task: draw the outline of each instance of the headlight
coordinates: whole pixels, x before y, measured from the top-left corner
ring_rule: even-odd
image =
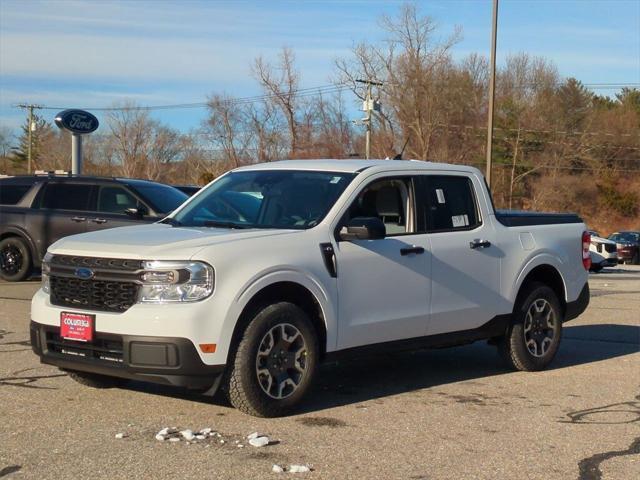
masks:
[[[42,263],[41,270],[41,288],[44,293],[49,294],[50,292],[50,276],[49,278],[50,271],[50,263],[51,255],[48,253],[46,253]]]
[[[201,300],[211,295],[214,287],[214,272],[212,267],[202,262],[147,261],[143,263],[144,272],[140,276],[143,285],[140,290],[138,302],[143,303],[161,303],[192,302]]]

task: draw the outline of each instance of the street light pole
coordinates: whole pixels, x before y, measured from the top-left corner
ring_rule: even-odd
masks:
[[[493,0],[493,15],[490,60],[489,102],[487,129],[487,135],[486,158],[487,163],[486,170],[486,175],[487,184],[491,187],[492,157],[492,149],[493,131],[495,86],[496,70],[496,52],[498,5],[498,0]]]

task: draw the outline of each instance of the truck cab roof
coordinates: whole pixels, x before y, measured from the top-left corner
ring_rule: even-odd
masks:
[[[395,160],[373,159],[368,160],[356,159],[311,159],[309,160],[287,160],[250,165],[241,167],[235,170],[269,170],[273,169],[288,170],[298,170],[321,171],[355,173],[370,169],[375,169],[380,171],[401,170],[458,171],[476,174],[480,174],[480,171],[475,167],[464,165],[441,163],[417,160]]]

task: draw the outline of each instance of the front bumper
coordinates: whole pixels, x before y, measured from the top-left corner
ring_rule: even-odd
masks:
[[[61,368],[168,385],[198,389],[212,387],[224,371],[225,365],[208,365],[203,362],[193,343],[185,338],[110,334],[97,332],[94,341],[87,343],[65,340],[59,337],[60,328],[31,321],[30,334],[32,349],[40,358],[42,363],[54,365]]]

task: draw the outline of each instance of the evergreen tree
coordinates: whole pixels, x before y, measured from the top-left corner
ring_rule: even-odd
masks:
[[[36,169],[45,153],[45,139],[51,137],[54,132],[51,124],[39,115],[33,114],[33,128],[31,134],[31,148],[32,170]],[[28,116],[21,128],[21,132],[18,141],[18,145],[13,149],[14,155],[11,157],[15,167],[26,170],[28,163],[29,141],[29,120]]]

